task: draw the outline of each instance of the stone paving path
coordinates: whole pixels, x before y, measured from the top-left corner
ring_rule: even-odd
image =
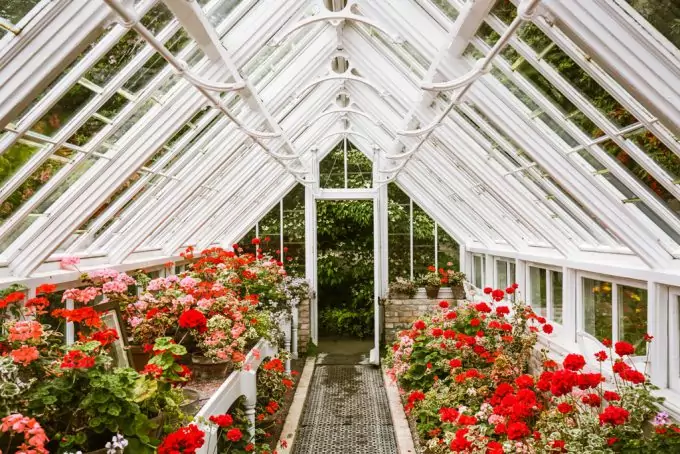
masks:
[[[317,361],[308,397],[303,410],[292,454],[397,454],[396,442],[387,397],[380,369],[373,366],[357,364],[360,360],[355,356],[334,354],[325,356],[322,353]]]

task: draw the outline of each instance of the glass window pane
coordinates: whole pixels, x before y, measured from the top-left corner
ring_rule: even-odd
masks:
[[[388,228],[389,278],[390,282],[395,280],[398,277],[410,278],[410,271],[411,267],[410,258],[410,198],[394,183],[389,183],[388,188]]]
[[[516,283],[516,266],[514,262],[510,262],[510,270],[509,283],[511,284]]]
[[[483,270],[484,266],[483,261],[483,257],[478,255],[473,255],[473,260],[474,286],[480,289],[484,287],[483,276]]]
[[[638,121],[589,75],[574,61],[558,47],[555,46],[543,57],[554,69],[586,98],[605,116],[612,122],[619,127],[624,127]],[[541,32],[536,28],[537,32]]]
[[[552,315],[552,320],[561,324],[563,320],[563,276],[562,272],[554,271],[550,271],[551,287]]]
[[[507,288],[508,284],[508,276],[507,272],[508,266],[507,268],[508,262],[501,260],[496,260],[496,272],[497,276],[496,287],[502,289]]]
[[[102,88],[128,63],[133,59],[138,52],[147,43],[137,32],[130,30],[119,40],[117,44],[85,73],[84,78],[96,84]]]
[[[613,315],[612,300],[612,283],[588,278],[583,278],[583,284],[584,330],[595,337],[599,340],[605,339],[612,339],[613,335],[612,326]]]
[[[18,24],[24,16],[28,14],[41,0],[3,0],[0,4],[0,17],[1,17],[14,25]]]
[[[0,184],[3,184],[12,176],[34,155],[43,148],[37,144],[33,143],[18,142],[13,145],[4,153],[0,155]]]
[[[448,0],[431,0],[439,9],[443,13],[450,19],[453,21],[458,17],[458,12],[451,4]]]
[[[4,221],[10,217],[14,213],[49,181],[53,178],[66,163],[65,161],[58,158],[69,158],[72,152],[62,149],[60,153],[44,162],[26,179],[22,183],[0,206],[0,221]]]
[[[530,300],[532,308],[536,314],[543,317],[547,317],[547,306],[546,269],[530,266],[529,269],[530,291]]]
[[[94,92],[80,84],[75,84],[42,118],[31,127],[32,131],[52,137],[67,124],[70,119],[74,116],[92,99],[97,95]]]
[[[428,266],[434,265],[434,223],[430,217],[418,206],[414,203],[413,210],[413,247],[414,261],[413,265],[414,271],[414,276],[419,276],[426,273]]]
[[[221,24],[224,19],[228,17],[229,13],[240,4],[242,0],[223,0],[214,7],[208,16],[210,22],[213,26],[217,28]]]
[[[40,203],[34,212],[42,214],[64,193],[70,188],[74,187],[78,184],[83,182],[78,180],[90,167],[98,161],[98,159],[90,157],[80,162],[70,173],[65,180],[61,182],[41,204]]]
[[[680,4],[675,0],[626,0],[628,4],[632,7],[673,44],[680,49]]]
[[[619,327],[618,340],[622,340],[630,343],[636,346],[636,355],[646,355],[646,343],[644,340],[644,334],[647,333],[647,290],[623,285],[618,285],[618,311]]]
[[[440,226],[438,226],[438,263],[440,267],[444,267],[456,270],[460,270],[459,257],[459,244]]]
[[[618,163],[629,171],[633,175],[644,185],[645,185],[661,199],[665,202],[669,209],[677,215],[680,210],[680,202],[671,194],[666,190],[664,186],[653,177],[629,155],[614,142],[611,139],[602,144],[602,148],[610,155],[616,159]]]
[[[624,137],[635,144],[653,160],[657,164],[669,174],[669,176],[680,183],[680,158],[676,155],[662,142],[648,130],[644,128],[643,129],[627,134]]]
[[[94,117],[87,120],[67,141],[73,145],[82,146],[86,145],[95,135],[108,124],[103,121]]]

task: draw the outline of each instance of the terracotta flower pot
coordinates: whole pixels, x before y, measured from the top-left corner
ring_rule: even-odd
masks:
[[[458,285],[454,286],[451,286],[451,290],[453,295],[453,299],[456,300],[464,300],[466,297],[465,289],[463,285]]]
[[[138,371],[142,371],[148,362],[151,357],[151,353],[144,352],[143,347],[139,345],[130,345],[129,347],[133,362],[132,366]]]
[[[436,299],[438,296],[440,287],[436,286],[426,286],[425,288],[427,297],[431,299]]]
[[[195,378],[205,379],[224,378],[233,370],[231,361],[227,360],[214,360],[201,355],[193,354],[191,356],[191,367],[192,373]]]

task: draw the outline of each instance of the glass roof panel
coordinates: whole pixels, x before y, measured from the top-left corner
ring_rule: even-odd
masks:
[[[26,15],[37,5],[42,1],[40,0],[4,0],[0,5],[0,18],[3,19],[10,24],[15,26],[19,24]]]
[[[73,155],[74,153],[65,149],[61,149],[55,154],[51,156],[41,164],[25,178],[19,187],[15,190],[3,201],[0,211],[0,221],[4,222],[7,219],[19,209],[26,202],[32,197],[60,171]],[[25,146],[19,142],[18,146]],[[32,145],[24,145],[29,147]]]
[[[434,4],[435,4],[440,11],[448,17],[451,21],[455,21],[459,14],[457,9],[451,5],[448,0],[429,0]]]
[[[680,4],[675,0],[624,0],[631,6],[659,32],[669,40],[676,48],[680,48]]]
[[[209,20],[216,29],[243,0],[202,0],[201,5]],[[208,8],[211,4],[214,4],[209,11]]]

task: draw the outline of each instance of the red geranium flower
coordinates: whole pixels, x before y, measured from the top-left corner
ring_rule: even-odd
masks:
[[[617,401],[621,399],[620,395],[618,393],[611,391],[604,391],[603,396],[607,401]]]
[[[240,441],[243,435],[240,429],[236,428],[234,428],[227,431],[226,435],[227,439],[233,442],[237,442]]]
[[[643,373],[630,369],[628,369],[620,373],[620,377],[624,380],[636,384],[641,384],[645,382],[646,378]]]
[[[36,295],[47,294],[48,294],[52,293],[56,291],[56,285],[54,284],[49,284],[45,283],[47,284],[42,284],[37,287],[36,290]]]
[[[455,358],[449,361],[449,365],[452,369],[453,368],[461,367],[462,363],[463,362],[459,359]]]
[[[203,446],[204,442],[204,432],[199,429],[196,425],[190,424],[189,426],[180,428],[166,437],[158,448],[158,454],[175,454],[179,453],[184,454],[195,454],[196,450]]]
[[[439,307],[443,309],[445,309],[449,307],[449,303],[448,302],[443,300],[439,302]]]
[[[227,414],[222,414],[224,415],[214,415],[209,417],[209,420],[214,423],[223,428],[231,426],[233,423],[233,419],[231,415]]]
[[[95,364],[95,358],[87,355],[79,350],[71,350],[65,355],[63,359],[60,367],[63,369],[73,368],[71,369],[86,368],[92,368]]]
[[[558,404],[557,409],[560,413],[565,414],[572,412],[574,407],[566,402],[561,402],[563,403]]]
[[[485,287],[483,290],[484,293],[487,294],[491,294],[493,290],[491,287]]]
[[[491,308],[484,302],[481,302],[475,305],[475,309],[480,312],[486,313],[490,313],[491,312]]]
[[[597,394],[591,393],[581,398],[583,403],[592,407],[599,407],[601,403],[601,399],[600,398]]]
[[[632,355],[635,353],[635,349],[633,345],[627,342],[623,341],[620,341],[615,343],[615,352],[620,356]]]
[[[547,324],[547,323],[542,326],[542,330],[547,334],[551,334],[553,331],[553,327],[551,324]]]
[[[119,338],[117,331],[114,329],[106,329],[108,330],[98,331],[91,335],[92,340],[98,341],[104,346],[108,345],[112,343]]]
[[[629,412],[625,409],[621,407],[610,405],[599,416],[600,424],[610,424],[615,426],[625,424],[629,416]]]
[[[491,296],[494,301],[500,301],[503,299],[505,292],[504,294],[503,290],[498,289],[491,291]]]
[[[525,422],[518,421],[520,422],[514,422],[507,425],[507,436],[509,440],[515,440],[523,438],[530,434],[531,432]]]
[[[180,316],[178,322],[180,327],[188,329],[196,329],[201,333],[207,331],[207,320],[205,316],[199,311],[195,309],[190,309],[183,312]]]
[[[565,358],[563,362],[564,369],[565,368],[573,371],[577,371],[582,370],[586,363],[585,359],[582,355],[570,353]]]
[[[515,384],[520,388],[529,388],[534,385],[534,380],[533,376],[526,374],[524,374],[515,379]]]
[[[597,360],[597,361],[601,362],[605,361],[608,357],[607,353],[604,351],[600,351],[596,353],[594,355]]]
[[[414,328],[420,330],[422,330],[426,328],[426,326],[425,322],[421,320],[417,320],[414,324]]]

